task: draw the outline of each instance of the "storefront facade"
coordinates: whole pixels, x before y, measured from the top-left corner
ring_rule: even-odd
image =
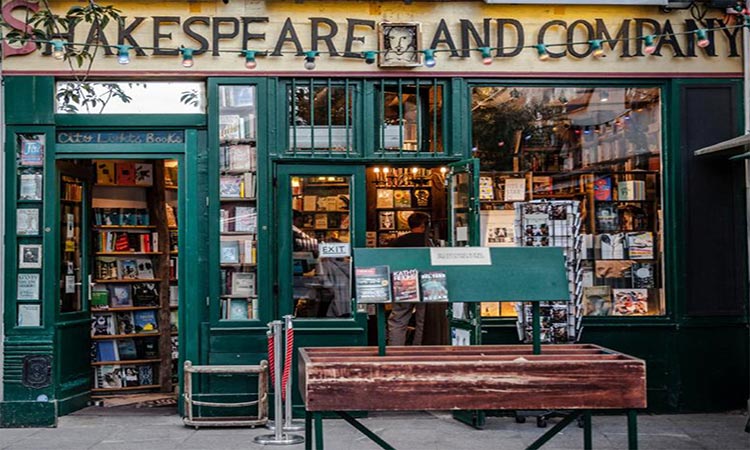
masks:
[[[124,388],[180,392],[180,364],[255,364],[267,357],[266,323],[293,313],[297,347],[368,345],[368,311],[352,305],[346,258],[321,258],[319,250],[383,245],[403,230],[408,214],[419,210],[432,216],[434,239],[458,245],[489,244],[475,218],[451,212],[449,178],[474,157],[493,193],[479,196],[482,211],[512,209],[497,204],[538,199],[581,201],[585,233],[591,236],[590,282],[612,295],[623,290],[646,296],[640,311],[587,311],[581,339],[646,359],[648,366],[649,406],[652,411],[708,411],[743,407],[748,395],[748,329],[744,176],[726,161],[695,161],[692,151],[742,133],[742,29],[713,9],[699,22],[686,10],[661,11],[657,6],[488,5],[480,2],[321,2],[228,2],[119,3],[125,23],[103,29],[89,81],[118,83],[133,99],[128,103],[113,99],[105,107],[63,97],[73,73],[66,62],[54,60],[55,43],[35,48],[6,47],[3,67],[5,122],[5,228],[1,421],[4,426],[46,425],[83,406],[94,396]],[[482,343],[518,343],[514,317],[488,305],[482,321]],[[603,256],[601,242],[621,233],[624,240],[639,231],[651,238],[649,255]],[[108,385],[103,372],[112,366],[133,366],[137,381]],[[93,45],[98,34],[83,23],[60,39],[70,43]],[[3,16],[21,18],[33,5],[15,0],[4,5]],[[613,226],[598,203],[623,203],[612,213],[620,222]],[[509,179],[523,180],[519,198],[508,197]],[[236,387],[206,382],[205,391],[232,392]],[[118,45],[127,45],[128,65],[118,64]],[[636,284],[632,273],[646,265],[650,275]],[[613,275],[627,258],[628,282]],[[620,184],[645,191],[632,197],[618,191]],[[305,236],[327,246],[304,249]],[[69,2],[51,2],[54,11],[66,12]],[[707,28],[708,46],[702,43],[698,28]],[[124,325],[133,314],[135,333]]]

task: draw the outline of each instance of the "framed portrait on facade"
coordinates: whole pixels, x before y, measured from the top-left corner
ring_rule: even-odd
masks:
[[[421,65],[421,54],[419,50],[421,46],[421,32],[419,23],[397,23],[381,22],[378,29],[379,41],[378,65],[381,67],[416,67]]]

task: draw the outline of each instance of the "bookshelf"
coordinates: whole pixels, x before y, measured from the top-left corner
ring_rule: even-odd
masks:
[[[292,179],[293,193],[293,209],[302,213],[302,224],[299,228],[306,234],[321,242],[349,242],[350,218],[350,187],[347,177],[296,177]]]
[[[219,86],[219,162],[218,166],[219,198],[219,321],[245,321],[258,319],[257,273],[257,124],[256,91],[254,86],[238,85]]]
[[[171,341],[172,303],[178,303],[170,297],[177,291],[172,288],[176,265],[176,249],[171,234],[177,232],[177,170],[175,160],[95,160],[96,180],[92,190],[92,229],[93,283],[91,297],[92,339],[92,367],[95,383],[92,392],[103,395],[156,390],[171,393],[175,376],[173,358],[176,354]]]

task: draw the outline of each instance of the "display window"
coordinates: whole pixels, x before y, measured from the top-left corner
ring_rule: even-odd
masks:
[[[571,282],[579,292],[574,292],[583,316],[659,316],[665,314],[663,265],[662,142],[661,97],[659,87],[538,87],[482,86],[472,88],[472,136],[474,153],[481,161],[480,192],[482,244],[490,246],[570,246],[581,254],[571,274]],[[483,306],[484,317],[513,316],[517,310],[498,304]]]
[[[400,80],[384,81],[377,84],[380,123],[378,131],[376,151],[389,154],[398,153],[410,155],[425,153],[444,153],[444,121],[443,98],[445,89],[442,83],[435,80]]]

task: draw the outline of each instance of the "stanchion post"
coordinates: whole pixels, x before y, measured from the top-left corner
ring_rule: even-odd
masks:
[[[294,349],[294,340],[293,315],[285,315],[284,320],[286,331],[286,348],[285,367],[284,372],[287,376],[285,390],[284,420],[283,431],[301,431],[305,429],[305,425],[293,423],[292,398],[293,371]]]

